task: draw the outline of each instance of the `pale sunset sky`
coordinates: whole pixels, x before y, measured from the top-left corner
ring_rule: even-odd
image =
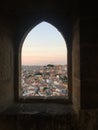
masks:
[[[61,34],[55,27],[50,24],[46,22],[42,22],[32,29],[28,34],[25,40],[24,41],[22,48],[22,56],[21,54],[22,61],[22,65],[42,65],[53,64],[57,65],[58,64],[63,64],[61,65],[67,64],[67,53],[66,42]]]

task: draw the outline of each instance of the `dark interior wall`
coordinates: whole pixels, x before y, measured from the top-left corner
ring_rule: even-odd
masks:
[[[75,111],[76,110],[77,112],[80,108],[80,38],[79,29],[80,31],[79,23],[80,25],[79,21],[80,22],[78,18],[74,24],[73,28],[73,32],[72,47],[72,100]]]
[[[87,109],[98,108],[98,77],[98,21],[97,17],[93,16],[83,16],[85,17],[81,17],[80,30],[80,50],[81,56],[80,60],[81,74],[81,105],[82,109]]]
[[[77,22],[74,24],[73,33],[72,53],[72,78],[73,76],[72,97],[73,103],[75,107],[80,107],[80,109],[88,109],[97,108],[98,106],[98,100],[97,102],[98,94],[98,74],[97,76],[98,70],[98,44],[97,46],[98,37],[97,39],[98,33],[97,29],[98,27],[98,22],[97,17],[91,16],[83,16],[85,17],[81,17],[80,21],[82,21],[79,23]]]
[[[6,19],[1,18],[0,23],[0,111],[1,111],[5,109],[12,103],[14,98],[13,77],[13,47],[12,34],[10,28],[9,30],[9,25],[7,21],[6,20]]]
[[[16,118],[10,117],[11,118],[5,117],[0,117],[0,129],[3,130],[18,130],[17,122],[18,121],[14,119]],[[18,129],[21,130],[23,129]]]

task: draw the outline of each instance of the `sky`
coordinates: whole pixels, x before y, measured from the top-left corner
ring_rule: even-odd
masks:
[[[66,42],[60,32],[52,25],[46,22],[42,22],[36,26],[30,31],[25,39],[23,44],[22,47],[22,53],[21,57],[22,61],[22,65],[44,65],[51,64],[58,65],[63,64],[61,65],[67,64],[67,53]]]

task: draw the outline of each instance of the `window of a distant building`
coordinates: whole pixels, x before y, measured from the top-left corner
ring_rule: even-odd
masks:
[[[21,52],[21,70],[20,87],[19,91],[21,98],[56,98],[64,98],[68,99],[68,80],[67,61],[67,51],[66,42],[61,34],[55,27],[50,24],[46,22],[42,22],[36,26],[29,32],[22,45]]]

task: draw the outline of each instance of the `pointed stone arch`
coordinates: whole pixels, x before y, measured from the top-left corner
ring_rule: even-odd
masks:
[[[55,33],[56,31],[60,40],[61,38],[64,43],[63,47],[64,46],[65,46],[66,54],[65,58],[66,57],[67,59],[67,51],[66,42],[61,34],[56,27],[55,27],[49,23],[45,21],[42,21],[42,22],[35,26],[32,30],[34,30],[38,25],[39,27],[39,25],[44,23],[44,24],[48,25],[47,27],[47,29],[49,25],[49,29],[51,29],[51,33],[54,29],[55,31]],[[23,46],[25,43],[22,43],[21,47],[20,45],[20,50],[21,50]],[[30,30],[28,34],[27,35],[26,39],[28,36],[29,33],[30,35],[31,31]],[[20,55],[22,52],[23,51],[20,51]],[[62,45],[61,44],[61,46],[62,46]],[[55,45],[55,47],[56,47],[56,46]],[[67,60],[66,61],[67,63]],[[21,61],[20,62],[21,64]],[[20,84],[20,86],[21,86],[21,85]]]

